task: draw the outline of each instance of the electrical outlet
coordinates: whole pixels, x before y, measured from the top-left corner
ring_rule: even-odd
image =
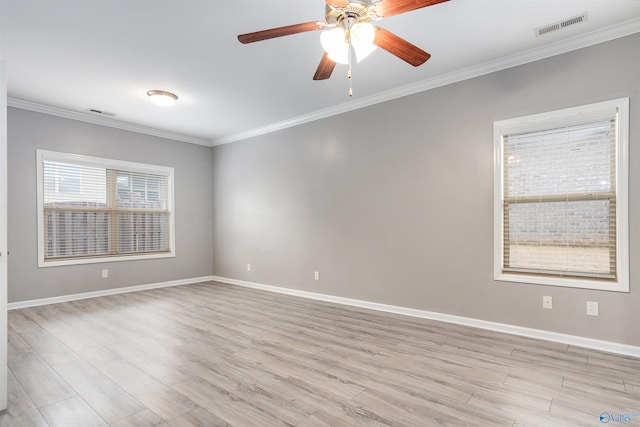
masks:
[[[101,273],[101,276],[103,279],[108,278],[109,271],[107,270],[109,269],[103,269]]]
[[[251,264],[247,264],[247,271],[250,272],[251,270]]]
[[[319,272],[317,271],[315,272],[314,273],[314,278],[316,281],[319,280]]]
[[[552,309],[552,297],[550,296],[543,296],[543,308],[548,309]]]
[[[599,302],[595,302],[587,301],[587,315],[592,316],[599,316],[598,303]]]

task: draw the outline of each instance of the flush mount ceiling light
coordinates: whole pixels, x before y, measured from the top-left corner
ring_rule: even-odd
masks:
[[[171,106],[177,101],[178,97],[174,94],[170,92],[161,90],[149,90],[146,94],[150,97],[151,101],[160,106]]]

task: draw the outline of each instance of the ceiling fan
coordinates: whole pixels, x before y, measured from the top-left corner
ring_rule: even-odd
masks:
[[[430,54],[396,35],[378,26],[373,26],[370,22],[444,2],[449,0],[326,0],[325,21],[315,21],[285,26],[239,35],[238,40],[244,44],[310,31],[325,30],[321,36],[321,42],[325,52],[312,79],[317,80],[329,79],[337,63],[349,64],[349,79],[351,76],[351,67],[352,51],[359,62],[377,47],[381,48],[416,67],[430,59]]]

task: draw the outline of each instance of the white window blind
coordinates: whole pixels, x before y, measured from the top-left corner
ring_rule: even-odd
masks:
[[[585,124],[504,136],[504,243],[503,270],[612,278],[616,278],[616,228],[615,153],[616,119],[612,118]]]
[[[112,260],[166,256],[173,256],[172,179],[174,170],[169,168],[59,153],[38,151],[39,177],[39,196],[40,266],[54,265]]]
[[[586,105],[586,111],[577,108],[499,124],[497,143],[498,164],[496,198],[500,200],[496,208],[496,222],[497,228],[496,244],[497,278],[600,289],[628,290],[628,247],[626,232],[626,160],[622,159],[625,137],[621,137],[620,107],[609,103]]]

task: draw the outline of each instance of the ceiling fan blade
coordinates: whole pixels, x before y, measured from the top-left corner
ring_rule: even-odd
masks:
[[[374,44],[403,60],[416,67],[421,65],[429,59],[431,55],[425,51],[394,34],[380,27],[376,27],[374,42]]]
[[[449,0],[382,0],[374,5],[378,16],[385,18],[418,9],[444,2]]]
[[[325,22],[308,22],[304,23],[291,25],[260,31],[238,35],[238,40],[244,44],[290,35],[305,32],[317,30],[325,27]]]
[[[349,4],[349,0],[326,0],[326,4],[332,7],[344,7],[348,5]]]
[[[331,75],[336,65],[336,62],[330,59],[327,53],[325,52],[322,58],[314,76],[312,80],[323,80],[328,79]]]

